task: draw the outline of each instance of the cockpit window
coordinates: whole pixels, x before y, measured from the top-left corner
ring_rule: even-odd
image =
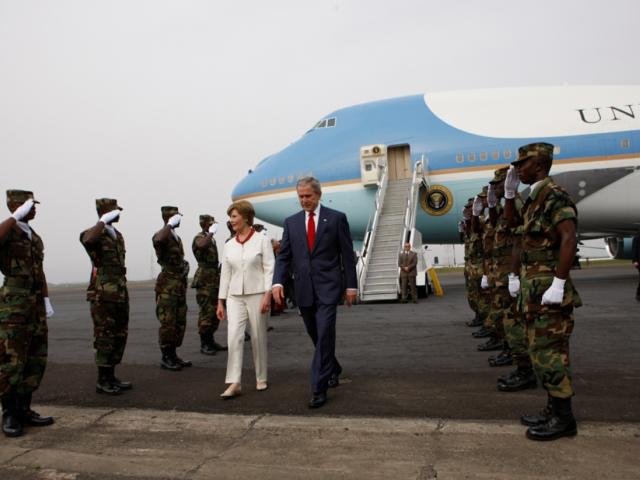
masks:
[[[330,118],[321,120],[318,122],[309,130],[305,133],[308,133],[314,130],[324,128],[331,128],[336,126],[336,120],[335,116]]]

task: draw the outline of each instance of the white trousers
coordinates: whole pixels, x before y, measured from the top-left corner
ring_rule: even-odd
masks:
[[[227,364],[226,383],[241,383],[244,343],[244,333],[248,323],[257,382],[267,382],[267,322],[269,313],[260,313],[260,307],[264,293],[248,295],[229,295],[226,303],[228,322],[227,330],[228,356]]]

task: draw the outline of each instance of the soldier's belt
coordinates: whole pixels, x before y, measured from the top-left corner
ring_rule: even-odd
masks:
[[[97,273],[100,274],[122,275],[126,275],[127,272],[126,267],[112,266],[100,266],[102,267],[97,267]]]
[[[8,287],[18,288],[32,290],[37,290],[42,287],[42,282],[37,282],[32,279],[24,277],[5,277],[4,281],[4,285]]]
[[[559,257],[558,252],[551,250],[540,250],[536,251],[521,251],[521,262],[525,264],[531,264],[539,262],[550,262],[557,261]]]
[[[216,269],[217,271],[218,266],[217,264],[199,263],[198,262],[198,267],[202,269]]]
[[[162,273],[165,273],[179,275],[183,275],[184,273],[184,267],[182,266],[178,267],[168,266],[162,266]]]

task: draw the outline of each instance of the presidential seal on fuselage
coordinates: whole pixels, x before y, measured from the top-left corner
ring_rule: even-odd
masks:
[[[446,214],[453,207],[453,196],[451,192],[447,187],[440,185],[433,185],[428,190],[424,189],[421,189],[420,196],[420,202],[423,210],[430,215],[439,216]]]

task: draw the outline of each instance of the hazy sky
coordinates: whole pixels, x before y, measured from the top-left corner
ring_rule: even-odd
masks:
[[[640,1],[511,1],[379,1],[282,1],[94,0],[57,1],[0,0],[0,189],[15,188],[33,189],[42,203],[32,225],[45,239],[47,276],[52,283],[85,281],[91,265],[78,240],[79,232],[96,222],[94,198],[116,196],[125,209],[118,227],[126,237],[129,279],[149,279],[154,259],[150,237],[161,226],[160,205],[177,204],[185,216],[179,231],[188,249],[187,259],[196,267],[190,248],[199,213],[210,213],[225,221],[232,188],[259,160],[296,140],[324,114],[341,107],[378,99],[432,91],[490,87],[577,84],[640,84],[637,48],[640,43]],[[0,207],[0,219],[9,214],[5,207]],[[221,229],[217,240],[225,238],[227,229]]]

